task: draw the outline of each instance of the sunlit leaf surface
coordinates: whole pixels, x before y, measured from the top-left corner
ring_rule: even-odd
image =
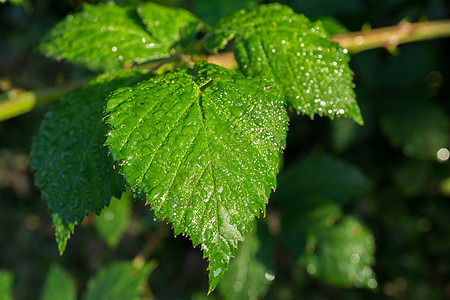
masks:
[[[72,92],[63,98],[59,104],[54,107],[47,113],[33,144],[30,159],[30,163],[35,174],[35,180],[48,204],[49,208],[53,215],[53,221],[60,252],[64,251],[67,241],[76,223],[81,221],[89,212],[99,213],[104,206],[108,204],[113,195],[120,195],[124,185],[123,179],[113,167],[113,160],[108,154],[107,148],[103,146],[106,138],[107,127],[102,120],[103,116],[103,107],[109,94],[116,89],[120,87],[134,84],[150,76],[136,70],[123,70],[104,74],[91,81],[88,85],[81,89]]]
[[[185,10],[166,7],[152,3],[142,4],[137,10],[132,7],[120,7],[110,2],[106,4],[93,5],[86,4],[81,11],[68,16],[48,33],[41,45],[42,52],[48,56],[59,60],[64,59],[87,67],[92,70],[110,70],[121,66],[126,61],[141,63],[147,61],[167,58],[171,57],[171,50],[182,36],[193,37],[196,31],[201,29],[201,21]]]
[[[347,50],[334,43],[320,21],[316,22],[309,21],[305,16],[294,13],[289,7],[278,4],[262,5],[254,10],[242,10],[221,19],[208,36],[205,47],[212,52],[216,52],[226,46],[230,40],[234,40],[234,49],[237,60],[243,72],[247,75],[262,75],[275,81],[281,88],[289,104],[299,113],[306,114],[312,118],[316,115],[333,117],[338,116],[346,116],[351,117],[358,123],[362,124],[362,117],[353,92],[352,73],[348,65],[349,57]]]
[[[175,234],[183,233],[190,237],[194,245],[200,245],[209,261],[210,292],[215,287],[225,271],[239,241],[244,239],[245,231],[250,229],[254,218],[264,212],[270,192],[276,187],[276,177],[280,153],[286,144],[287,116],[280,91],[263,78],[246,78],[241,74],[213,65],[199,63],[192,69],[183,69],[154,78],[132,87],[117,90],[108,101],[106,111],[107,121],[111,128],[107,141],[115,160],[121,162],[121,171],[136,195],[146,196],[157,217],[166,218],[173,226]]]

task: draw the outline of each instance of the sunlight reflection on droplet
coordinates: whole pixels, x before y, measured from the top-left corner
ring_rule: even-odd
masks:
[[[104,215],[104,219],[108,221],[112,221],[115,217],[115,213],[111,211],[105,211]]]
[[[265,278],[269,281],[273,281],[275,279],[275,275],[273,274],[267,273],[266,271],[265,276]]]
[[[450,157],[450,151],[446,148],[441,148],[437,151],[436,156],[438,161],[443,162],[447,161]]]
[[[369,288],[375,289],[378,285],[378,284],[376,280],[372,278],[373,279],[369,279],[368,284]]]
[[[360,259],[360,257],[357,253],[353,253],[351,256],[351,262],[355,264],[359,263]]]
[[[240,292],[242,289],[242,283],[239,281],[235,281],[232,286],[233,290],[236,292]]]

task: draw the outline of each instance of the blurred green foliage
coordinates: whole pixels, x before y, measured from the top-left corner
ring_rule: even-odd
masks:
[[[257,291],[260,299],[328,299],[332,297],[340,299],[444,299],[450,297],[450,242],[449,161],[436,158],[437,150],[449,147],[450,80],[450,41],[443,39],[399,46],[399,52],[395,56],[380,48],[354,55],[350,63],[355,74],[356,94],[365,122],[364,126],[355,125],[349,120],[311,119],[292,115],[279,189],[269,203],[266,218],[258,220],[258,232],[248,234],[248,240],[239,247],[238,254],[248,258],[235,258],[236,269],[243,268],[239,261],[257,260],[256,276],[268,284]],[[221,282],[217,291],[206,297],[204,292],[207,288],[206,262],[186,238],[173,238],[170,228],[160,221],[154,221],[148,207],[139,202],[134,205],[130,221],[116,248],[110,248],[96,231],[92,217],[86,218],[77,233],[69,242],[67,253],[59,257],[47,208],[33,184],[33,178],[26,163],[31,143],[46,110],[42,108],[22,116],[0,123],[0,264],[1,271],[0,288],[13,286],[14,299],[36,299],[42,295],[49,268],[56,263],[71,274],[79,296],[89,285],[88,280],[102,268],[118,260],[131,260],[137,257],[158,260],[158,266],[148,279],[151,291],[155,299],[224,299],[220,293],[240,286],[234,278]],[[312,244],[310,236],[301,234],[301,228],[289,235],[284,224],[294,221],[292,203],[277,196],[296,186],[304,190],[314,184],[314,179],[323,180],[320,176],[293,179],[284,187],[281,183],[294,166],[323,154],[350,166],[347,171],[364,175],[370,184],[340,201],[332,201],[344,218],[338,223],[327,223],[344,228],[355,221],[371,231],[375,241],[375,262],[372,266],[378,285],[377,289],[340,288],[309,275],[307,267],[301,265],[317,253],[302,251]],[[89,75],[88,71],[62,63],[51,62],[34,51],[45,32],[68,13],[79,9],[87,1],[77,0],[51,1],[31,1],[29,7],[8,2],[0,4],[0,91],[6,91],[16,87],[30,89],[57,84]],[[441,19],[450,17],[449,1],[360,0],[344,1],[327,0],[315,1],[284,0],[298,13],[305,13],[309,18],[332,17],[351,31],[358,30],[365,24],[375,27],[393,25],[402,20]],[[223,2],[192,0],[157,1],[187,8],[211,24],[228,11]],[[317,162],[331,183],[334,179],[331,164]],[[233,9],[254,6],[257,1],[233,1]],[[321,200],[337,193],[317,188]],[[305,198],[292,198],[301,206]],[[340,178],[352,178],[342,172]],[[120,4],[134,2],[122,0]],[[329,229],[323,234],[333,234]],[[301,180],[310,180],[307,185]],[[232,277],[235,271],[225,276]]]
[[[58,265],[52,265],[48,271],[46,278],[45,284],[41,296],[41,300],[76,300],[76,293],[75,284],[68,273]]]

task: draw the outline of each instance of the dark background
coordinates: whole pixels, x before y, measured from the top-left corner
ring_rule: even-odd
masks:
[[[284,161],[286,166],[312,153],[327,153],[357,165],[373,183],[371,190],[347,206],[346,210],[358,216],[374,234],[377,246],[375,270],[379,287],[376,291],[337,288],[309,277],[281,245],[277,248],[276,266],[277,278],[266,295],[266,299],[327,299],[334,297],[341,299],[450,299],[450,182],[450,163],[437,161],[436,149],[448,147],[450,102],[450,38],[402,45],[395,56],[384,49],[369,50],[352,56],[351,67],[355,73],[356,94],[366,126],[360,127],[347,120],[314,119],[292,115]],[[159,266],[150,277],[150,286],[156,299],[184,299],[207,290],[206,263],[199,248],[193,249],[189,240],[182,237],[173,238],[170,226],[154,220],[141,201],[136,202],[130,227],[117,249],[109,249],[96,233],[88,220],[78,227],[63,256],[59,256],[47,207],[33,183],[33,176],[27,163],[33,138],[49,105],[0,123],[0,268],[15,272],[14,293],[16,299],[36,299],[40,295],[48,268],[54,262],[61,264],[75,279],[80,293],[85,288],[86,280],[107,262],[120,259],[131,259],[142,251],[159,262]],[[69,13],[80,9],[86,1],[72,0],[38,0],[18,4],[0,3],[0,93],[13,88],[33,89],[56,85],[90,75],[88,71],[63,62],[57,63],[43,57],[36,49],[44,33]],[[394,25],[404,20],[411,21],[445,19],[450,17],[450,2],[442,0],[417,1],[395,0],[328,0],[308,1],[299,0],[282,2],[311,18],[334,17],[351,31],[360,30],[362,26],[380,27]],[[158,2],[188,8],[212,25],[220,16],[239,8],[255,6],[255,1],[238,1],[175,0]],[[268,213],[278,210],[275,204],[268,207]],[[122,0],[116,3],[123,4],[138,2]]]

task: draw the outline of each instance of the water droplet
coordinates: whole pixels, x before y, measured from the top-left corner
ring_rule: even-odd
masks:
[[[242,289],[242,283],[239,281],[235,281],[232,286],[232,287],[234,291],[235,292],[237,293],[241,291]]]
[[[220,276],[218,275],[221,273],[222,269],[220,268],[216,269],[213,273],[214,277]]]
[[[351,261],[354,265],[355,264],[359,263],[360,259],[360,257],[357,253],[353,253],[351,256]]]
[[[275,275],[270,273],[265,272],[267,273],[265,273],[265,278],[269,281],[273,281],[275,279]]]
[[[368,280],[368,284],[369,288],[375,289],[378,285],[377,281],[374,279],[372,278]]]

